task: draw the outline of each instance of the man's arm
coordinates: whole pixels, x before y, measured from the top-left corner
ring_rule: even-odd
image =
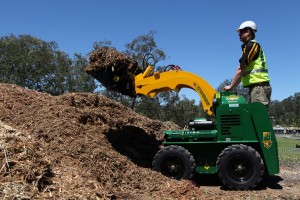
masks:
[[[231,84],[224,87],[224,89],[225,91],[234,89],[237,85],[238,86],[241,81],[242,76],[246,68],[246,65],[243,61],[238,67],[232,80]]]
[[[249,64],[259,56],[260,46],[257,42],[253,42],[249,41],[246,46],[244,50],[243,48],[243,54],[239,61],[240,63],[240,64],[237,69],[230,85],[228,85],[223,88],[225,91],[234,89],[237,85],[238,86],[244,73],[247,66]]]

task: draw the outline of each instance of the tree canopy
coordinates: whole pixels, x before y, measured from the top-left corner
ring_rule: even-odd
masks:
[[[68,54],[59,50],[56,42],[46,42],[30,35],[19,35],[21,36],[8,35],[0,38],[0,81],[2,82],[14,84],[31,89],[56,95],[59,95],[68,92],[92,92],[96,87],[96,85],[92,78],[85,73],[83,69],[87,64],[87,59],[79,54],[75,54],[73,59],[69,58]]]
[[[60,50],[56,42],[47,42],[29,35],[21,35],[17,36],[11,35],[0,37],[0,82],[15,84],[27,88],[56,95],[63,94],[69,92],[93,92],[97,89],[101,88],[93,78],[85,73],[84,69],[88,64],[88,57],[77,53],[71,59],[68,54]],[[165,121],[172,121],[183,127],[187,124],[189,120],[198,117],[204,117],[201,102],[196,102],[183,96],[181,97],[174,91],[169,91],[160,93],[153,98],[147,97],[143,97],[131,98],[105,89],[100,92],[106,96],[120,102],[125,105],[130,107],[137,112],[150,118]],[[146,67],[149,61],[153,65],[166,58],[165,52],[157,46],[155,39],[155,31],[151,31],[147,34],[138,36],[130,42],[125,44],[125,49],[123,53],[128,55],[137,61],[142,68]],[[270,114],[273,118],[274,125],[280,125],[300,127],[300,93],[298,92],[282,101],[272,101],[269,110]],[[106,41],[94,42],[92,49],[104,47],[114,48],[111,41]],[[239,85],[235,90],[237,94],[244,96],[248,100],[248,90]],[[231,83],[228,79],[221,83],[216,90],[222,92],[224,85]],[[155,70],[163,70],[166,66],[160,66]],[[148,59],[145,55],[151,55]]]
[[[291,96],[281,101],[276,100],[272,101],[269,111],[270,109],[270,115],[272,116],[274,124],[275,125],[287,126],[300,127],[300,92],[298,92]]]

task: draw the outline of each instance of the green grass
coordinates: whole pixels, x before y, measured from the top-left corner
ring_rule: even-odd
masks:
[[[300,149],[296,150],[296,146],[297,144],[300,145],[300,140],[288,138],[277,138],[278,145],[278,149],[279,159],[281,162],[300,162]]]

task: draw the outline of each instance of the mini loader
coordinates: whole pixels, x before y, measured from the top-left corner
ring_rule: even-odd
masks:
[[[164,136],[163,147],[155,156],[152,163],[153,169],[161,173],[166,176],[176,179],[191,179],[195,173],[204,174],[217,174],[222,183],[230,189],[239,190],[244,190],[254,188],[260,183],[263,178],[269,176],[279,173],[279,166],[277,142],[270,118],[266,106],[260,103],[247,103],[243,97],[231,92],[226,92],[218,93],[203,79],[195,74],[183,71],[178,67],[172,66],[163,72],[153,72],[153,66],[148,66],[145,71],[129,69],[128,71],[134,71],[138,73],[132,73],[132,80],[128,82],[128,77],[123,79],[118,70],[94,70],[93,73],[89,72],[94,78],[101,82],[101,77],[105,77],[105,84],[112,86],[114,90],[130,96],[148,96],[153,97],[160,92],[171,90],[179,91],[182,88],[189,88],[195,91],[199,94],[202,104],[204,110],[212,120],[201,118],[189,121],[187,130],[166,130],[163,132]]]

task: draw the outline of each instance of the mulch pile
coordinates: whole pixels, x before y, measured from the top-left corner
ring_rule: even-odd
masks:
[[[97,80],[104,86],[108,89],[116,91],[129,96],[135,96],[134,80],[134,76],[142,72],[141,68],[138,67],[138,63],[134,60],[125,54],[121,53],[114,49],[105,47],[95,50],[90,54],[89,59],[89,66],[86,67],[85,71]]]
[[[15,85],[5,84],[0,84],[0,198],[5,199],[171,199],[175,199],[196,197],[201,195],[196,186],[191,181],[179,181],[167,178],[151,169],[151,163],[155,153],[159,150],[163,136],[161,130],[178,128],[175,124],[153,120],[142,116],[134,112],[130,109],[101,95],[89,93],[71,93],[59,96],[55,96],[26,89]]]

